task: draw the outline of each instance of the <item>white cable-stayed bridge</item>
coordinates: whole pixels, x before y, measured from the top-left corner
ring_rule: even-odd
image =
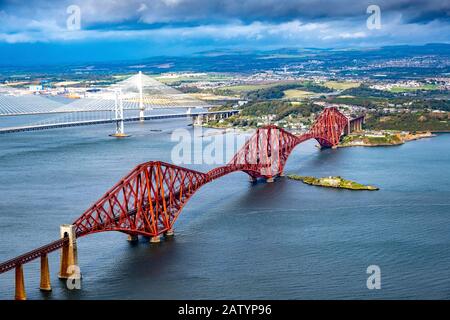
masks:
[[[87,97],[63,102],[35,95],[17,96],[0,95],[0,123],[1,117],[14,116],[47,115],[47,118],[17,126],[1,126],[0,134],[29,131],[110,123],[116,123],[116,129],[115,136],[125,136],[124,129],[124,122],[191,117],[196,121],[205,117],[221,118],[230,116],[238,112],[237,110],[229,110],[213,112],[208,112],[208,108],[214,106],[181,92],[139,72],[138,74],[101,90]]]

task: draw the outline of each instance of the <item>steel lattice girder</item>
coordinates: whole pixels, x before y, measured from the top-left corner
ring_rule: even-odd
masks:
[[[74,223],[78,237],[97,232],[110,231],[119,231],[134,235],[139,234],[153,237],[164,233],[172,228],[184,205],[202,185],[235,171],[243,171],[255,178],[261,177],[272,178],[282,173],[288,158],[293,149],[299,144],[309,139],[314,138],[324,147],[336,146],[348,123],[348,119],[335,108],[326,108],[316,120],[308,132],[300,136],[296,136],[274,125],[269,125],[258,129],[235,155],[227,165],[213,169],[205,173],[158,161],[153,161],[139,165],[111,189],[79,218]]]

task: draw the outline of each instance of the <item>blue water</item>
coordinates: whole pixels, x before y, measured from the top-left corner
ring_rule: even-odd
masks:
[[[378,186],[382,190],[375,192],[359,192],[312,187],[297,181],[281,179],[272,184],[249,184],[245,173],[233,173],[201,188],[185,207],[176,224],[176,238],[154,246],[143,237],[137,245],[129,245],[124,234],[113,232],[91,235],[78,240],[79,261],[83,277],[81,291],[69,291],[56,275],[59,261],[59,252],[49,255],[53,289],[49,295],[39,292],[39,260],[25,265],[26,288],[29,299],[199,299],[203,298],[220,299],[375,299],[450,298],[450,135],[443,134],[431,139],[419,140],[395,147],[371,148],[351,148],[319,151],[311,140],[296,148],[288,161],[286,173],[320,176],[337,175],[360,182]],[[72,222],[106,191],[138,163],[158,159],[170,162],[171,149],[177,143],[170,140],[172,129],[182,127],[192,131],[185,120],[127,124],[126,130],[133,135],[126,139],[114,139],[107,136],[113,129],[112,125],[65,129],[0,136],[0,260],[3,261],[58,238],[60,224]],[[11,299],[14,295],[14,271],[0,275],[0,299]],[[368,290],[366,268],[370,265],[380,265],[382,286],[381,290]],[[198,165],[192,167],[205,171],[215,166]]]

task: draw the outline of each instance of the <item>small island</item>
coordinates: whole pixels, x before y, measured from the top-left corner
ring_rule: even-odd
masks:
[[[332,176],[328,177],[318,178],[307,176],[301,176],[290,174],[292,175],[287,175],[287,178],[294,180],[302,181],[303,183],[316,186],[320,186],[325,187],[346,189],[353,190],[365,190],[372,191],[379,190],[379,188],[372,186],[368,186],[360,184],[356,182],[344,179],[339,176]]]
[[[381,131],[377,132],[362,132],[348,135],[344,136],[338,147],[347,147],[362,146],[366,147],[389,146],[394,146],[403,144],[406,142],[412,141],[420,139],[434,137],[435,135],[430,132],[394,132]]]

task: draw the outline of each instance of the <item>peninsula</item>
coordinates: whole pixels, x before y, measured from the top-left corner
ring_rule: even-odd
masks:
[[[367,147],[386,146],[392,146],[404,144],[406,142],[412,141],[425,138],[429,138],[435,136],[435,135],[430,132],[393,132],[381,131],[379,132],[366,132],[351,134],[343,137],[338,147],[346,147],[363,146]]]

